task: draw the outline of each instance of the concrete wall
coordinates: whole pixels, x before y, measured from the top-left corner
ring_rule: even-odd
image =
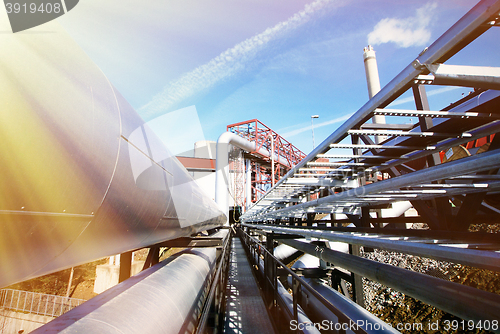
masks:
[[[52,317],[32,314],[22,313],[11,311],[0,310],[0,333],[11,334],[23,333],[24,334],[28,333],[56,318]]]
[[[119,280],[119,271],[120,265],[115,265],[105,264],[103,265],[98,265],[96,268],[96,279],[94,285],[94,292],[99,294],[113,286],[117,285]],[[145,261],[136,261],[132,263],[131,275],[134,275],[138,273],[142,270]]]
[[[193,172],[192,175],[198,184],[209,197],[215,200],[215,172]],[[215,159],[216,157],[216,141],[199,141],[194,144],[194,157],[198,158]]]

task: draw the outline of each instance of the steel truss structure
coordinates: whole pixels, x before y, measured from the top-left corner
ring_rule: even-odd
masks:
[[[253,203],[263,196],[267,190],[273,186],[283,175],[291,169],[291,166],[297,165],[306,155],[301,151],[270,128],[257,119],[233,124],[227,126],[227,131],[234,133],[251,142],[256,142],[256,148],[254,152],[249,152],[246,156],[251,162],[251,179],[252,187],[251,201]],[[263,148],[268,151],[271,157],[264,156],[258,152]],[[236,184],[235,189],[242,186]],[[245,202],[241,201],[237,204]]]
[[[500,295],[360,257],[360,246],[367,252],[378,249],[419,256],[499,272],[500,242],[497,233],[472,232],[471,224],[485,223],[489,225],[500,223],[500,68],[450,65],[445,62],[489,29],[496,29],[500,21],[500,0],[482,0],[440,37],[305,158],[292,169],[253,206],[240,217],[243,228],[252,233],[264,234],[267,240],[275,240],[330,263],[337,272],[332,274],[332,287],[341,286],[334,282],[352,283],[352,296],[344,291],[347,297],[364,307],[363,277],[380,283],[461,318],[477,323],[481,321],[496,321],[500,310]],[[425,85],[448,85],[474,88],[473,92],[441,110],[430,110]],[[349,254],[293,239],[304,238],[349,243]],[[389,109],[390,104],[407,91],[413,92],[415,110]],[[392,124],[367,123],[375,115],[384,115]],[[429,229],[406,229],[408,223],[425,223]],[[419,216],[405,217],[402,213],[412,205]],[[394,214],[389,218],[383,216],[383,210],[392,208]],[[408,117],[419,118],[416,124],[408,123]],[[269,251],[274,242],[265,242]],[[402,203],[404,210],[395,210]]]
[[[432,230],[466,230],[479,212],[499,215],[496,206],[500,184],[500,136],[492,136],[500,130],[500,68],[448,65],[443,63],[500,21],[500,1],[481,1],[430,46],[331,135],[291,170],[262,198],[241,217],[244,222],[259,222],[276,220],[293,221],[306,215],[343,213],[348,215],[357,227],[367,227],[376,221],[375,211],[398,201],[409,201]],[[425,84],[473,87],[475,92],[439,111],[430,110],[425,90]],[[413,93],[416,109],[412,110],[388,109],[388,105],[410,89]],[[457,152],[461,145],[473,146],[478,139],[489,142],[477,151],[482,153],[459,159]],[[384,115],[394,120],[393,124],[379,124],[367,123],[374,115]],[[417,124],[404,124],[408,117],[418,117]],[[374,137],[388,136],[382,143],[374,144]],[[349,153],[337,153],[347,149]]]

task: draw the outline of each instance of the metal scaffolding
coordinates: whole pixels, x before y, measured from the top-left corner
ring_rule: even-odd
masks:
[[[270,128],[256,119],[247,121],[233,124],[227,126],[227,131],[235,134],[251,142],[255,143],[256,147],[255,151],[249,152],[245,155],[246,159],[251,161],[250,169],[247,173],[251,173],[251,181],[251,189],[250,200],[247,199],[247,207],[254,203],[259,199],[293,166],[300,162],[306,155]],[[234,188],[243,188],[243,181],[239,180],[240,184],[236,184]],[[263,149],[271,154],[268,156],[258,153]],[[240,201],[241,204],[246,201]]]
[[[332,281],[352,284],[352,300],[363,306],[363,277],[376,281],[461,318],[475,322],[496,320],[500,311],[500,296],[492,293],[360,257],[360,247],[370,253],[374,248],[455,263],[498,272],[500,260],[500,242],[497,233],[472,232],[471,224],[500,224],[500,80],[500,67],[461,66],[444,63],[491,28],[496,30],[500,20],[500,0],[483,0],[433,43],[334,132],[293,168],[241,217],[242,227],[250,232],[265,235],[268,251],[275,240],[316,257],[342,270],[332,274]],[[470,94],[440,110],[430,110],[425,89],[426,85],[446,85],[474,88]],[[348,243],[350,255],[325,247],[293,240],[297,238]],[[390,109],[390,104],[409,90],[413,94],[415,110]],[[405,217],[404,213],[411,206],[417,211],[413,217]],[[375,116],[385,116],[387,123],[369,121]],[[413,223],[420,223],[420,229],[407,229]],[[418,119],[417,123],[408,122],[409,117]],[[392,211],[392,215],[384,216],[384,210]]]
[[[290,171],[241,218],[246,222],[301,218],[306,213],[342,213],[364,218],[353,221],[357,227],[367,226],[377,210],[397,201],[409,201],[432,229],[466,230],[478,211],[499,214],[499,210],[494,207],[500,184],[498,169],[500,165],[500,137],[493,135],[500,131],[500,90],[500,75],[499,68],[447,65],[443,63],[499,21],[500,5],[499,1],[482,1],[439,38],[304,159]],[[425,90],[425,85],[449,85],[474,87],[473,93],[439,111],[430,110]],[[409,89],[414,95],[415,111],[385,108]],[[479,140],[485,142],[474,155],[461,157],[458,151],[476,146]],[[385,115],[392,124],[367,123],[374,115]],[[418,117],[418,124],[407,124],[408,117]],[[374,139],[388,136],[383,142],[376,144]]]

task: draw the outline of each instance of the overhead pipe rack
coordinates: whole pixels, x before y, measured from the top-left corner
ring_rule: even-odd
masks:
[[[453,148],[500,132],[500,92],[491,88],[498,89],[500,81],[500,68],[444,65],[443,63],[500,21],[500,1],[486,0],[480,2],[422,53],[342,125],[291,170],[241,217],[243,222],[259,222],[277,219],[291,219],[300,218],[306,213],[342,213],[358,215],[377,206],[403,200],[410,200],[417,211],[425,218],[432,229],[450,229],[467,230],[468,223],[457,223],[455,218],[439,219],[422,200],[437,199],[438,216],[451,211],[450,197],[455,196],[454,203],[462,202],[461,209],[473,212],[465,216],[471,220],[479,208],[488,206],[484,199],[498,193],[500,183],[496,174],[500,164],[500,136],[494,137],[487,153],[441,164],[440,152],[453,153]],[[439,111],[430,110],[424,86],[429,84],[439,85],[443,84],[476,88],[471,94]],[[417,110],[385,109],[389,104],[411,88],[413,93]],[[399,118],[398,124],[377,124],[367,123],[375,114]],[[418,117],[419,122],[415,124],[403,124],[407,117]],[[374,139],[389,136],[383,142],[375,144]],[[337,153],[342,149],[349,149],[351,153]]]
[[[450,58],[488,30],[500,23],[500,0],[482,0],[440,37],[325,140],[292,169],[258,201],[240,217],[244,228],[266,236],[266,240],[280,239],[281,242],[351,272],[342,276],[335,276],[335,280],[349,281],[353,287],[352,300],[364,307],[363,277],[379,282],[461,318],[476,321],[497,319],[500,307],[500,295],[359,257],[362,245],[366,253],[374,248],[471,266],[485,270],[500,271],[500,244],[497,233],[469,232],[470,224],[486,223],[495,224],[500,222],[500,67],[462,66],[443,64]],[[424,85],[450,85],[475,88],[470,94],[440,110],[430,110]],[[294,240],[302,237],[349,243],[350,255]],[[388,109],[390,104],[411,88],[416,110]],[[388,224],[426,223],[429,229],[381,228]],[[411,205],[419,214],[415,217],[399,217],[403,212],[395,209],[399,202],[405,210]],[[394,124],[368,123],[376,115],[384,116]],[[392,205],[396,214],[390,218],[383,217],[382,210]],[[406,124],[409,117],[419,118],[417,124]]]
[[[246,203],[248,207],[262,197],[270,187],[295,165],[305,158],[305,154],[273,130],[257,119],[232,124],[227,126],[227,131],[247,140],[255,145],[255,149],[247,150],[246,158],[249,158],[247,162],[248,182],[251,183],[251,191],[247,196]],[[263,155],[262,151],[268,153]]]

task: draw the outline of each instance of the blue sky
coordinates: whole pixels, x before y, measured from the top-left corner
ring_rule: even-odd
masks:
[[[154,127],[157,132],[165,132],[164,138],[183,132],[183,144],[168,138],[167,147],[178,154],[199,139],[216,140],[229,124],[257,118],[280,134],[307,154],[312,148],[310,115],[320,115],[315,121],[315,143],[320,143],[354,112],[368,100],[362,55],[363,48],[370,42],[376,50],[381,83],[383,87],[421,52],[478,2],[469,0],[439,1],[357,0],[150,0],[146,2],[134,0],[82,0],[76,8],[57,20],[94,61],[145,120],[159,123]],[[451,60],[452,64],[494,66],[500,50],[498,35],[492,30],[473,43],[492,51],[479,53],[468,47]],[[470,90],[428,87],[431,109],[438,109],[458,99]],[[411,101],[403,96],[396,108],[414,108]],[[183,108],[186,116],[176,111]]]

